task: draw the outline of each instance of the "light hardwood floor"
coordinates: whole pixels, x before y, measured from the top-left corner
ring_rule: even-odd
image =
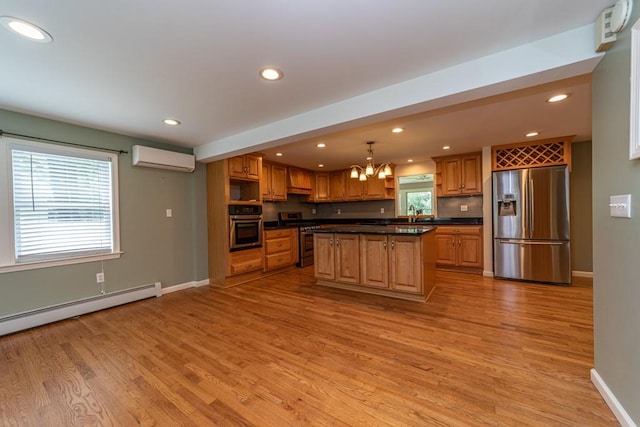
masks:
[[[261,426],[322,425],[472,426],[476,425],[607,426],[618,424],[588,378],[593,361],[592,288],[584,279],[567,288],[496,280],[452,272],[438,272],[436,289],[426,304],[313,286],[312,267],[292,271],[224,290],[206,287],[186,290],[29,330],[0,338],[0,426],[148,425],[257,425]]]

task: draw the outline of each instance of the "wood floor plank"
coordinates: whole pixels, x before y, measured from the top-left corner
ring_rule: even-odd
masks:
[[[452,272],[438,272],[436,288],[427,304],[314,286],[313,267],[293,270],[227,289],[195,288],[0,337],[0,425],[232,425],[236,426],[339,425],[423,426],[554,425],[609,426],[618,424],[590,381],[589,370],[593,365],[592,289],[589,280],[579,279],[570,288],[506,281]]]

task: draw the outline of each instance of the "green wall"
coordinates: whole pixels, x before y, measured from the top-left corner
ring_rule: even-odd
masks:
[[[572,270],[582,272],[593,272],[593,266],[592,245],[593,247],[592,222],[592,142],[583,142],[572,144],[572,170],[570,176],[570,196],[571,228]]]
[[[207,279],[206,186],[206,173],[204,165],[198,164],[194,174],[131,166],[131,146],[138,144],[187,152],[191,150],[8,111],[0,110],[0,130],[94,146],[125,150],[130,152],[119,156],[119,195],[121,258],[104,261],[106,293],[160,281],[164,287]],[[0,274],[0,317],[34,309],[97,295],[101,287],[96,283],[95,274],[101,269],[100,262],[93,262]],[[173,218],[166,218],[165,212],[167,208],[173,209]],[[7,200],[2,200],[2,209],[8,209]]]
[[[631,26],[640,18],[640,4],[635,0],[630,24],[618,36],[618,40],[596,68],[593,75],[593,240],[595,369],[636,424],[640,424],[640,264],[638,254],[640,235],[640,160],[629,160],[630,60]],[[632,194],[632,219],[609,217],[609,196],[620,194]]]

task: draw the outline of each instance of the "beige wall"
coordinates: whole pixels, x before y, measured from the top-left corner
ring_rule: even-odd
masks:
[[[635,0],[630,25],[618,34],[618,40],[593,72],[593,262],[594,284],[594,349],[595,369],[635,424],[640,425],[640,263],[638,255],[640,236],[640,160],[629,160],[630,68],[630,50],[631,26],[640,18],[640,2]],[[609,217],[609,196],[620,194],[632,194],[632,219]]]

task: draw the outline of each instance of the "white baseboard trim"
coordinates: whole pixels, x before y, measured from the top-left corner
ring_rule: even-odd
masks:
[[[494,277],[494,275],[493,271],[483,271],[482,275],[485,277]]]
[[[628,414],[612,392],[594,368],[590,372],[591,381],[602,396],[605,401],[622,427],[637,427],[637,426]]]
[[[204,286],[209,285],[209,279],[198,281],[192,281],[164,288],[162,288],[162,296],[173,292],[180,291],[191,288]]]
[[[593,278],[593,272],[585,271],[572,271],[572,276],[575,277]]]
[[[161,296],[161,282],[156,282],[151,284],[109,293],[102,295],[98,295],[78,300],[37,309],[11,315],[0,318],[0,336],[58,321],[136,301],[148,298]]]

